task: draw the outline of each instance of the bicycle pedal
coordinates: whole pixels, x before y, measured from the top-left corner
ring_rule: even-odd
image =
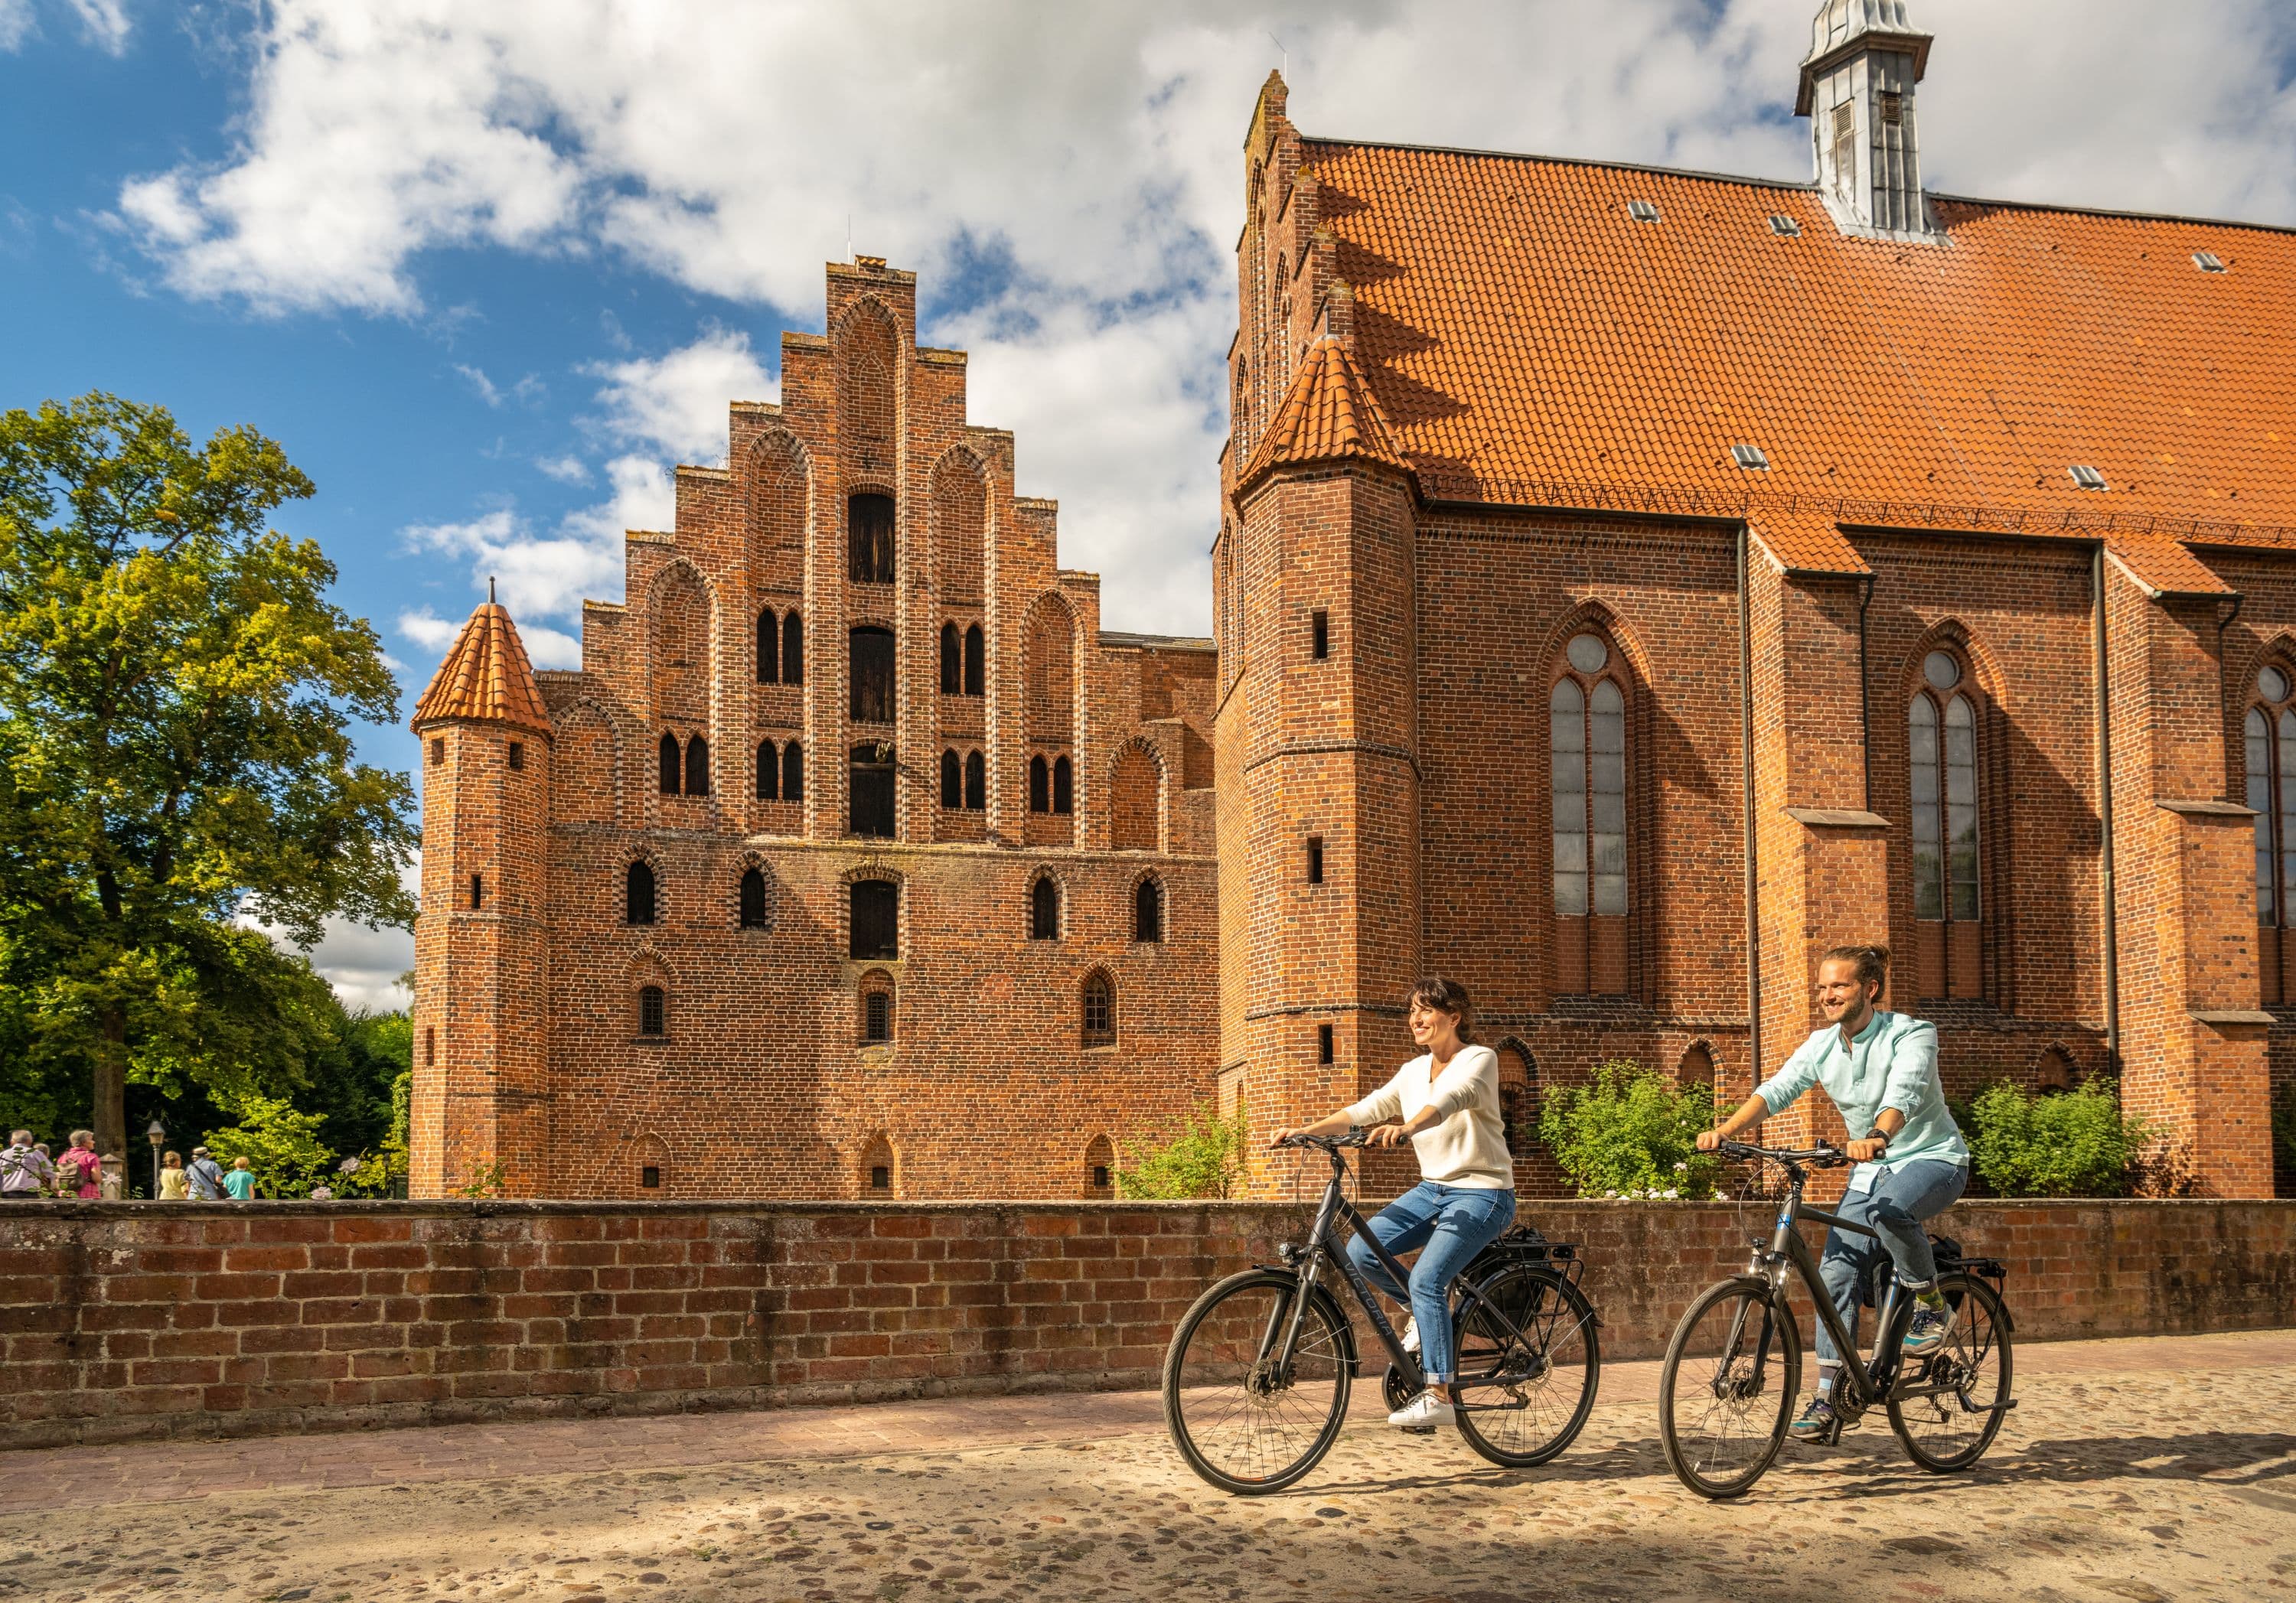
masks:
[[[1437,1428],[1432,1426],[1423,1426],[1421,1427],[1398,1427],[1402,1434],[1419,1435],[1432,1435],[1437,1434]]]

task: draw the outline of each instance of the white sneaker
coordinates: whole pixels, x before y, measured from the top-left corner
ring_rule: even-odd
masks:
[[[1390,1414],[1388,1424],[1407,1431],[1425,1431],[1455,1421],[1456,1411],[1453,1404],[1441,1399],[1431,1389],[1423,1390],[1402,1409]]]
[[[1421,1350],[1419,1335],[1415,1324],[1415,1317],[1408,1315],[1400,1333],[1400,1345],[1406,1353],[1415,1354]]]

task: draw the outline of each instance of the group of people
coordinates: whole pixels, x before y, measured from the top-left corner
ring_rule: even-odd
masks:
[[[119,1200],[127,1193],[126,1163],[117,1154],[98,1154],[94,1134],[86,1129],[71,1132],[63,1152],[53,1155],[47,1143],[34,1141],[32,1131],[19,1128],[11,1133],[9,1145],[0,1151],[0,1203],[41,1199]],[[164,1152],[160,1174],[159,1200],[249,1200],[256,1195],[257,1181],[245,1157],[235,1158],[228,1170],[220,1165],[204,1145],[193,1147],[188,1165],[178,1151]]]
[[[1838,1216],[1874,1231],[1915,1309],[1902,1347],[1909,1356],[1932,1352],[1947,1342],[1951,1322],[1923,1223],[1958,1199],[1968,1182],[1971,1156],[1946,1102],[1938,1069],[1938,1035],[1931,1023],[1880,1009],[1890,955],[1884,945],[1845,945],[1829,951],[1817,968],[1815,1001],[1826,1023],[1697,1145],[1708,1151],[1790,1107],[1814,1085],[1823,1085],[1851,1131],[1846,1155],[1857,1163]],[[1472,1010],[1464,986],[1438,978],[1419,985],[1406,1000],[1413,1042],[1426,1049],[1374,1094],[1305,1126],[1275,1132],[1273,1146],[1297,1135],[1336,1135],[1368,1125],[1373,1145],[1412,1141],[1423,1180],[1368,1222],[1390,1255],[1420,1249],[1406,1285],[1398,1284],[1360,1239],[1349,1243],[1349,1255],[1365,1280],[1412,1310],[1401,1342],[1420,1357],[1427,1387],[1389,1418],[1395,1427],[1422,1431],[1454,1418],[1453,1334],[1447,1297],[1452,1279],[1513,1220],[1516,1186],[1501,1112],[1496,1054],[1472,1041]],[[1847,1332],[1857,1340],[1862,1283],[1875,1262],[1866,1238],[1830,1230],[1820,1262],[1822,1278]],[[1797,1438],[1823,1441],[1831,1432],[1831,1376],[1845,1361],[1819,1324],[1817,1392],[1792,1429]]]

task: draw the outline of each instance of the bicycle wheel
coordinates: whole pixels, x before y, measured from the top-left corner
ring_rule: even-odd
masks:
[[[1718,1501],[1744,1494],[1771,1466],[1787,1436],[1799,1386],[1801,1359],[1799,1328],[1790,1311],[1761,1280],[1737,1279],[1710,1286],[1688,1308],[1669,1341],[1660,1376],[1660,1420],[1662,1446],[1670,1467],[1688,1489]]]
[[[1578,1288],[1550,1270],[1528,1264],[1504,1266],[1470,1288],[1460,1300],[1455,1369],[1461,1408],[1456,1418],[1460,1433],[1477,1453],[1502,1467],[1524,1468],[1545,1463],[1566,1449],[1584,1427],[1595,1400],[1600,1371],[1599,1339],[1592,1306]]]
[[[1195,1473],[1215,1486],[1243,1495],[1274,1493],[1301,1478],[1329,1451],[1343,1422],[1352,1382],[1347,1332],[1337,1307],[1326,1294],[1311,1297],[1300,1323],[1295,1353],[1286,1372],[1277,1373],[1271,1350],[1281,1339],[1298,1292],[1298,1277],[1289,1271],[1251,1270],[1229,1277],[1206,1290],[1180,1321],[1162,1367],[1162,1394],[1168,1427],[1175,1444]]]
[[[1949,1473],[1972,1466],[1993,1442],[2005,1419],[2012,1380],[2012,1354],[2006,1313],[1989,1284],[1951,1272],[1939,1277],[1939,1286],[1956,1312],[1946,1345],[1931,1354],[1907,1362],[1886,1404],[1891,1427],[1914,1462],[1934,1473]]]

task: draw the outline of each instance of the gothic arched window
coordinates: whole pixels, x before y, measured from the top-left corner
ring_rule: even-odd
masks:
[[[673,732],[665,732],[660,738],[659,748],[659,787],[661,794],[673,796],[680,793],[682,774],[682,754],[680,743]]]
[[[2253,826],[2261,1002],[2284,1004],[2296,990],[2290,982],[2296,966],[2296,945],[2284,933],[2296,920],[2296,684],[2284,668],[2268,664],[2259,670],[2243,721],[2245,804],[2256,812]]]
[[[767,801],[778,799],[779,763],[774,740],[767,740],[760,742],[757,749],[755,762],[755,799]]]
[[[1916,922],[1915,991],[1924,998],[1973,998],[1980,995],[1981,928],[1978,714],[1963,659],[1951,650],[1933,650],[1922,661],[1922,680],[1908,708],[1910,814],[1914,905]]]
[[[1029,767],[1029,806],[1031,813],[1045,814],[1051,810],[1047,765],[1043,756],[1032,756]]]
[[[1160,942],[1163,939],[1163,895],[1160,882],[1153,878],[1146,878],[1138,882],[1135,889],[1134,901],[1135,926],[1134,941],[1148,943]]]
[[[685,754],[684,789],[687,796],[707,796],[709,792],[708,742],[702,735],[696,734],[687,740]]]
[[[782,683],[791,685],[802,684],[803,680],[803,629],[800,614],[792,609],[784,617],[782,635]]]
[[[962,693],[962,649],[959,633],[954,622],[945,622],[939,634],[939,666],[940,694],[951,696]]]
[[[1060,815],[1073,812],[1073,765],[1069,757],[1062,755],[1055,758],[1052,769],[1052,812]]]
[[[849,501],[849,578],[855,583],[892,583],[895,570],[895,506],[891,497],[882,494],[864,493],[852,495]]]
[[[964,805],[966,810],[986,811],[986,775],[985,758],[981,752],[976,750],[968,754],[964,761]]]
[[[985,692],[985,636],[981,626],[977,624],[968,626],[964,638],[963,693],[969,696],[982,696]]]
[[[1116,1034],[1116,1014],[1112,984],[1104,973],[1095,970],[1086,978],[1080,994],[1081,1036],[1083,1044],[1089,1046],[1113,1043]]]
[[[754,865],[745,871],[739,882],[738,903],[738,923],[742,928],[765,928],[769,924],[766,880],[761,870]]]
[[[939,761],[940,806],[946,810],[961,810],[963,806],[963,775],[961,760],[955,749],[944,749]]]
[[[803,795],[803,762],[800,742],[792,739],[783,748],[781,799],[789,802],[801,801]]]
[[[1056,940],[1060,934],[1060,887],[1051,874],[1042,874],[1036,879],[1031,887],[1030,938],[1034,940]]]
[[[775,611],[769,608],[759,613],[756,621],[755,661],[755,677],[758,683],[777,683],[780,657],[777,620]]]
[[[1600,635],[1588,630],[1570,639],[1550,689],[1550,773],[1553,913],[1554,920],[1555,988],[1561,994],[1619,994],[1626,991],[1628,887],[1626,823],[1626,699],[1618,652]]]
[[[661,986],[648,985],[641,987],[638,995],[638,1035],[646,1037],[660,1037],[666,1035],[666,991]]]
[[[640,860],[629,863],[626,871],[626,922],[631,925],[652,925],[657,920],[657,884],[654,871],[646,862]]]

